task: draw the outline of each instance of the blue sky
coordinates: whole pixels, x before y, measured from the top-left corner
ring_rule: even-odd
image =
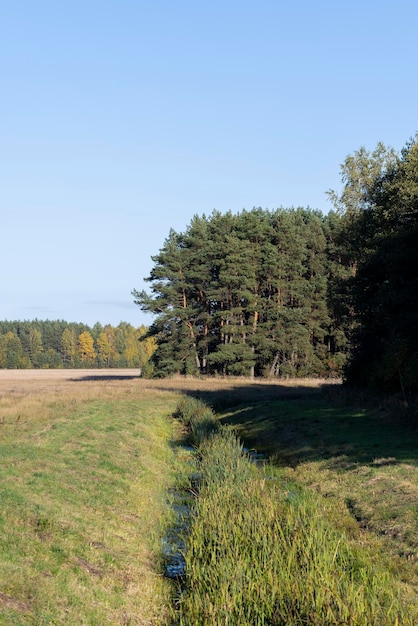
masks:
[[[24,0],[0,4],[0,194],[1,244],[0,319],[62,319],[90,324],[129,322],[136,326],[152,321],[133,304],[131,290],[142,289],[152,266],[151,256],[159,251],[171,227],[182,232],[195,214],[245,209],[308,206],[326,212],[331,208],[325,190],[340,187],[339,166],[346,156],[363,145],[372,150],[379,140],[399,150],[417,130],[418,94],[416,39],[418,7],[415,1],[320,1],[200,1],[82,0],[67,2]]]

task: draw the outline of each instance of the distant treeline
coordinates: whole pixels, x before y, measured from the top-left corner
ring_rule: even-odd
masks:
[[[153,257],[154,266],[147,279],[152,291],[133,291],[136,303],[145,311],[156,315],[147,335],[156,340],[157,348],[150,361],[149,370],[160,377],[175,373],[262,376],[318,376],[343,375],[351,382],[377,388],[418,391],[418,144],[415,138],[399,154],[380,143],[372,153],[363,148],[348,156],[341,167],[342,193],[328,192],[336,210],[326,214],[306,208],[280,208],[272,211],[259,208],[234,214],[214,211],[210,216],[195,216],[184,233],[171,230],[160,252]]]
[[[85,324],[62,321],[35,321],[0,321],[0,368],[20,369],[27,368],[83,368],[92,367],[105,368],[144,367],[153,351],[156,342],[151,338],[144,338],[147,329],[143,326],[136,328],[124,321],[116,327],[97,323],[91,328]]]

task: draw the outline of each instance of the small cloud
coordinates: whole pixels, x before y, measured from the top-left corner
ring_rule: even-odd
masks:
[[[58,310],[44,306],[26,306],[21,308],[23,312],[27,312],[31,317],[35,316],[35,317],[44,319],[49,318],[49,319],[54,318],[58,315]]]
[[[83,304],[90,306],[102,306],[123,309],[128,309],[130,310],[139,308],[132,302],[121,300],[90,300],[88,301],[83,301]]]

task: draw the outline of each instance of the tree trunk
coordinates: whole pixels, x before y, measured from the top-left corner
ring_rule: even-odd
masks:
[[[273,363],[270,369],[269,373],[269,377],[276,377],[276,368],[278,364],[280,356],[280,352],[276,353],[274,358]]]

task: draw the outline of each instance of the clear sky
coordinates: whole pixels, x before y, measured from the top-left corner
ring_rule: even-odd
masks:
[[[187,0],[73,0],[69,2],[21,0],[1,3],[0,10],[0,268],[0,320],[61,319],[89,324],[129,322],[136,326],[152,321],[133,304],[131,290],[143,288],[152,266],[151,255],[158,253],[171,227],[183,232],[194,215],[218,211],[299,206],[330,210],[325,190],[340,187],[339,165],[347,155],[363,145],[372,150],[379,140],[399,150],[418,129],[417,0],[284,1],[276,0]]]

